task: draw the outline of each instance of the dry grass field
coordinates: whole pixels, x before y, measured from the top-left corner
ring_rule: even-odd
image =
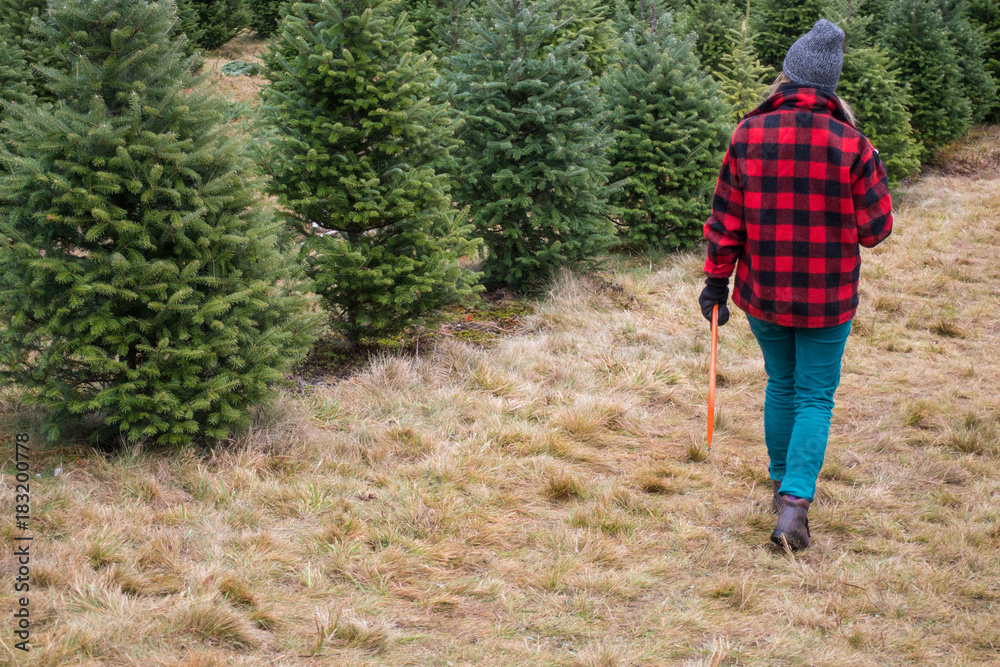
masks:
[[[620,259],[603,274],[563,274],[519,330],[485,349],[447,337],[416,355],[382,357],[349,378],[284,393],[248,433],[213,450],[132,450],[107,456],[71,443],[47,448],[36,442],[34,454],[32,591],[33,651],[26,656],[13,648],[13,481],[10,461],[2,478],[0,664],[183,666],[276,665],[963,665],[1000,663],[1000,365],[1000,176],[994,160],[1000,141],[994,131],[954,150],[982,166],[977,177],[929,175],[899,192],[894,236],[864,257],[862,302],[849,343],[827,459],[811,518],[814,545],[792,557],[766,544],[773,524],[762,434],[763,365],[742,313],[721,331],[718,427],[713,452],[703,452],[708,330],[696,306],[701,264],[699,252],[651,262]],[[0,437],[7,458],[16,418],[25,418],[14,389],[0,394]]]

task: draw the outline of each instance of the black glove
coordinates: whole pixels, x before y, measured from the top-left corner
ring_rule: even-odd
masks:
[[[727,305],[727,301],[729,292],[728,282],[728,278],[722,278],[708,277],[706,280],[706,285],[699,298],[699,303],[704,317],[711,323],[713,306],[719,304],[718,319],[718,325],[721,326],[727,323],[729,318],[729,310]]]

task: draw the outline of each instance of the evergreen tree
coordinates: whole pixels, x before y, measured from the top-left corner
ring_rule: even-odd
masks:
[[[247,7],[249,14],[249,27],[261,38],[269,38],[276,30],[281,21],[285,0],[247,0]]]
[[[554,17],[558,25],[556,43],[572,43],[578,39],[582,40],[580,48],[587,56],[587,66],[595,76],[600,76],[610,61],[616,59],[615,51],[619,38],[611,12],[605,0],[562,0],[553,6],[555,10]]]
[[[190,0],[192,6],[198,17],[198,33],[197,42],[200,47],[207,50],[216,49],[232,39],[244,28],[249,25],[251,17],[244,0]]]
[[[870,31],[875,17],[866,13],[866,0],[833,0],[828,8],[826,18],[840,27],[845,33],[843,48],[845,54],[855,47],[859,48],[873,45],[875,41]]]
[[[613,9],[622,14],[621,32],[627,31],[629,23],[627,17],[636,16],[647,19],[651,0],[613,0]],[[691,7],[692,0],[664,0],[664,1],[656,3],[660,12],[666,11],[674,15]],[[732,0],[720,0],[725,3]]]
[[[881,34],[882,44],[892,57],[901,74],[900,78],[910,88],[912,124],[917,137],[925,147],[923,158],[931,157],[930,151],[965,134],[973,121],[972,105],[962,89],[962,74],[955,48],[942,15],[939,0],[898,0]]]
[[[415,32],[415,47],[417,52],[433,51],[437,44],[435,30],[443,13],[439,8],[439,0],[410,0],[407,4],[406,8]]]
[[[25,80],[39,101],[46,102],[54,101],[54,96],[47,88],[47,79],[40,69],[59,65],[53,54],[53,46],[40,36],[39,28],[32,26],[35,18],[44,21],[49,4],[48,0],[0,0],[0,43],[4,43],[13,50],[11,55],[3,56],[10,62],[15,56],[21,59]],[[202,33],[197,15],[192,6],[192,0],[177,0],[177,11],[179,19],[172,36],[187,34],[185,52],[191,55],[197,46],[190,40],[200,38]]]
[[[913,134],[908,107],[910,100],[906,86],[898,80],[898,72],[892,69],[890,58],[884,50],[868,47],[850,49],[844,56],[843,70],[837,90],[838,94],[851,104],[857,116],[859,128],[879,152],[884,163],[891,183],[895,184],[919,171],[921,149]]]
[[[982,123],[997,105],[997,85],[987,66],[988,48],[987,39],[982,28],[971,24],[966,13],[966,0],[941,0],[943,17],[956,52],[958,66],[961,72],[961,87],[972,108],[972,122]]]
[[[899,72],[893,69],[889,55],[882,49],[874,47],[871,27],[876,17],[862,13],[871,5],[865,0],[834,0],[828,18],[839,25],[845,32],[843,68],[837,90],[838,95],[850,104],[855,112],[859,128],[879,151],[892,185],[919,171],[921,148],[913,134],[908,107],[911,103],[907,87],[899,78]]]
[[[7,42],[5,38],[0,35],[0,100],[13,103],[27,103],[33,99],[33,91],[29,81],[29,76],[24,54],[18,46]],[[0,122],[6,117],[7,113],[6,107],[0,105]],[[0,126],[0,132],[4,131]]]
[[[33,89],[29,82],[29,74],[23,53],[18,46],[8,43],[4,37],[0,36],[0,100],[6,103],[21,104],[28,104],[34,101]],[[6,128],[3,122],[8,114],[8,108],[6,104],[0,104],[0,146],[4,142],[6,135]],[[0,174],[5,170],[0,164]]]
[[[559,42],[552,0],[490,0],[488,17],[474,22],[471,38],[450,62],[449,79],[451,99],[464,118],[460,136],[466,142],[460,163],[459,199],[470,206],[477,228],[489,247],[485,265],[488,283],[523,287],[546,279],[561,265],[587,262],[605,249],[613,237],[614,227],[607,217],[609,164],[606,155],[610,138],[603,128],[606,111],[581,49],[582,39]]]
[[[774,70],[768,66],[762,65],[756,54],[754,43],[755,37],[751,30],[748,1],[747,12],[738,29],[730,29],[730,51],[724,55],[715,76],[720,82],[725,99],[732,111],[732,119],[737,122],[762,102],[771,83],[775,76]]]
[[[97,437],[176,443],[226,437],[232,428],[249,423],[247,408],[269,396],[270,388],[307,349],[315,323],[297,279],[298,270],[276,243],[277,224],[257,193],[259,185],[245,137],[218,123],[222,103],[191,90],[190,60],[181,56],[181,44],[168,38],[176,19],[173,2],[137,0],[68,0],[52,4],[44,35],[61,66],[51,69],[48,85],[60,101],[52,105],[14,105],[6,125],[8,137],[0,157],[6,169],[0,179],[0,379],[26,387],[28,399],[48,409],[44,433],[55,439],[68,420],[91,414],[104,421]]]
[[[44,90],[44,79],[35,68],[51,65],[50,48],[33,38],[31,26],[34,17],[43,17],[47,10],[48,0],[0,0],[0,43],[6,44],[12,52],[3,58],[20,73],[19,77],[44,101],[51,101],[51,96]],[[15,65],[14,58],[21,58],[22,66]]]
[[[719,69],[725,55],[731,52],[732,44],[731,31],[739,28],[740,20],[734,7],[728,1],[710,0],[696,0],[691,9],[683,14],[679,20],[680,26],[687,33],[694,32],[697,36],[695,47],[696,53],[702,65],[714,72]]]
[[[288,221],[295,233],[306,236],[305,251],[320,291],[329,305],[335,324],[352,342],[392,334],[431,315],[444,306],[470,299],[478,276],[461,268],[459,258],[476,253],[477,244],[469,239],[468,213],[452,207],[447,176],[434,170],[455,145],[455,123],[446,104],[428,100],[436,74],[432,56],[414,54],[413,29],[397,0],[325,0],[295,5],[286,16],[265,57],[271,84],[263,91],[268,117],[275,129],[275,150],[271,160],[274,191],[288,211]]]
[[[184,35],[186,39],[182,42],[184,53],[190,56],[197,51],[202,40],[205,32],[198,9],[195,5],[195,0],[177,0],[177,22],[175,26],[173,36]],[[202,62],[199,58],[192,62],[196,70]]]
[[[30,28],[33,17],[44,15],[48,5],[48,0],[0,0],[0,38],[4,39],[7,43],[19,47],[24,51],[28,51]]]
[[[967,7],[967,14],[971,22],[982,29],[984,40],[984,49],[982,56],[987,70],[995,81],[1000,81],[1000,0],[970,0]],[[997,115],[994,111],[993,118]]]
[[[763,63],[779,71],[788,49],[797,39],[811,29],[817,20],[827,14],[830,0],[761,0],[755,9],[752,19],[752,30],[758,35],[755,46]]]
[[[873,21],[868,24],[869,32],[872,33],[880,26],[884,26],[889,19],[892,11],[892,5],[899,0],[860,0],[858,10],[858,14],[862,16],[871,16]]]
[[[439,58],[446,58],[457,51],[460,40],[464,38],[470,22],[477,9],[477,4],[471,0],[409,0],[409,13],[416,32],[416,50],[421,53],[429,50]]]
[[[658,15],[654,8],[648,21],[636,18],[623,40],[620,61],[604,76],[601,86],[609,102],[614,138],[609,155],[615,180],[624,180],[624,187],[612,195],[613,214],[625,243],[638,248],[653,246],[676,248],[688,246],[702,239],[702,226],[710,211],[710,200],[721,157],[727,147],[731,131],[730,110],[722,101],[718,85],[700,64],[693,50],[693,34],[683,39],[672,34],[669,14]]]

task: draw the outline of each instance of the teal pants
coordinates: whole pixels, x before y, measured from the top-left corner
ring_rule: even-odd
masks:
[[[768,378],[764,410],[765,441],[770,459],[769,473],[772,480],[781,482],[779,493],[813,500],[817,478],[823,463],[828,440],[835,392],[840,382],[841,363],[852,322],[825,328],[795,328],[768,323],[747,315],[750,327],[761,348]]]

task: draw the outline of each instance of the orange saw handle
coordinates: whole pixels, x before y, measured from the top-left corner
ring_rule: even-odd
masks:
[[[711,324],[711,340],[709,374],[708,411],[707,424],[707,438],[708,450],[711,450],[714,426],[716,382],[717,344],[718,336],[718,312],[719,306],[717,304],[713,306]]]

